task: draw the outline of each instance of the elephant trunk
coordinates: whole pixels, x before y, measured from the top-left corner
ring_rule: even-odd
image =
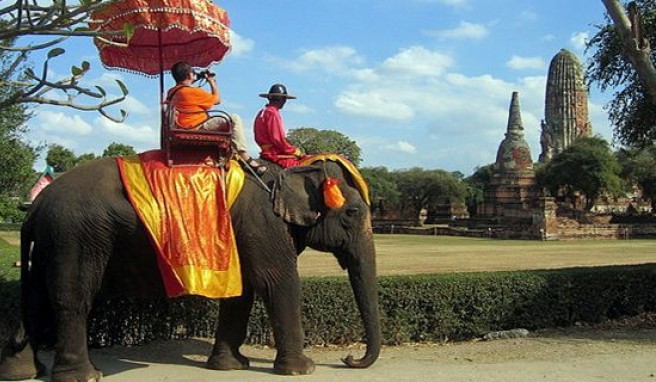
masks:
[[[360,247],[361,252],[349,257],[348,272],[350,281],[363,323],[367,340],[367,346],[365,355],[361,359],[356,359],[350,354],[342,361],[348,366],[354,368],[366,368],[372,365],[377,359],[379,355],[381,346],[381,334],[378,301],[378,285],[376,275],[375,250],[371,233],[361,238],[363,243]]]

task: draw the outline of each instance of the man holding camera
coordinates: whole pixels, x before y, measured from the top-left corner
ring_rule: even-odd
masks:
[[[209,116],[208,111],[215,105],[220,103],[221,99],[214,73],[207,71],[198,74],[194,72],[190,64],[186,62],[177,62],[171,69],[171,74],[176,82],[175,86],[168,90],[167,101],[178,111],[177,123],[179,128],[205,130],[213,131],[221,129],[224,122],[222,118]],[[243,159],[245,163],[259,174],[263,174],[267,168],[251,157],[247,151],[242,120],[238,114],[230,114],[233,122],[233,134],[232,139],[236,147],[239,156]],[[199,87],[191,86],[197,80],[197,76],[206,79],[212,91],[208,92]]]

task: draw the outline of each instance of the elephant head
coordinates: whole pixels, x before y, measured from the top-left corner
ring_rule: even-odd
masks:
[[[286,169],[279,174],[274,190],[273,198],[274,212],[291,224],[300,227],[304,234],[296,236],[298,252],[307,246],[316,250],[333,253],[342,268],[347,270],[351,284],[367,336],[367,353],[360,359],[355,359],[350,355],[343,360],[349,367],[364,368],[374,363],[379,355],[381,343],[378,306],[378,292],[375,256],[370,210],[365,198],[357,188],[352,174],[339,164],[332,162],[320,162],[313,165]],[[324,200],[323,185],[327,178],[337,179],[337,185],[345,200],[342,206],[329,208]]]

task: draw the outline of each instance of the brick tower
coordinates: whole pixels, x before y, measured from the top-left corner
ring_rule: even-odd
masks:
[[[562,49],[559,53],[555,55],[550,64],[547,80],[545,100],[545,118],[541,123],[542,130],[540,140],[542,151],[539,157],[539,162],[546,163],[555,155],[563,151],[578,137],[592,136],[592,127],[588,117],[588,96],[587,87],[584,82],[582,67],[577,57],[566,49]]]

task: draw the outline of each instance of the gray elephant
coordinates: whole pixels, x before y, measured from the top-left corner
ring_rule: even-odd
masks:
[[[55,360],[51,374],[53,381],[98,381],[102,374],[90,361],[87,345],[87,318],[95,296],[99,293],[110,296],[164,296],[164,289],[147,233],[126,196],[115,160],[104,159],[80,166],[63,175],[42,192],[31,207],[21,232],[23,322],[15,335],[4,348],[0,368],[0,379],[28,379],[45,371],[36,354],[39,345],[54,340]],[[344,361],[349,367],[362,368],[372,365],[378,357],[381,345],[374,243],[369,208],[346,169],[335,162],[282,170],[271,162],[262,183],[248,174],[243,189],[230,211],[239,253],[243,283],[242,296],[221,300],[215,343],[206,365],[210,369],[224,370],[247,369],[250,361],[239,350],[246,337],[248,321],[255,293],[262,297],[272,326],[276,349],[274,372],[285,375],[311,374],[316,366],[303,352],[304,334],[301,324],[300,282],[297,270],[297,257],[306,247],[333,253],[342,268],[347,270],[361,316],[367,340],[366,354],[358,360],[349,355]],[[347,202],[340,208],[324,207],[321,185],[327,175],[341,180],[339,187]],[[278,191],[272,195],[263,184]]]

